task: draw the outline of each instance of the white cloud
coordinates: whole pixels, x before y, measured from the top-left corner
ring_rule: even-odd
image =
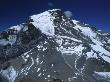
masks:
[[[64,14],[68,17],[72,17],[72,15],[73,15],[71,11],[65,11]]]
[[[51,7],[55,5],[51,2],[50,3],[49,1],[48,6],[52,6]]]

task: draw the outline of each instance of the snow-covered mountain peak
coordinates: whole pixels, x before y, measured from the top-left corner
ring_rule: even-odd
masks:
[[[4,62],[0,65],[1,69],[0,74],[1,74],[0,79],[3,75],[3,77],[7,78],[8,82],[21,82],[21,81],[25,82],[29,81],[25,79],[32,78],[30,79],[34,80],[29,82],[34,82],[38,81],[39,82],[108,82],[106,81],[101,81],[94,78],[93,75],[94,73],[100,75],[99,71],[103,72],[107,71],[110,72],[110,34],[99,31],[94,27],[76,20],[72,20],[67,16],[65,15],[64,11],[63,11],[59,9],[52,9],[54,10],[49,10],[42,13],[30,16],[26,23],[9,28],[6,32],[2,32],[0,35],[0,61]]]
[[[8,29],[13,29],[18,31],[18,32],[24,27],[21,25],[16,25],[18,26],[13,26]]]
[[[54,27],[53,20],[56,18],[52,16],[49,11],[47,11],[43,12],[43,13],[31,16],[31,18],[29,19],[33,20],[29,23],[32,23],[36,28],[40,29],[42,33],[49,35],[54,35]]]
[[[47,10],[50,12],[51,11],[52,12],[59,11],[63,11],[60,9],[53,9],[51,10]]]
[[[56,27],[59,25],[57,24],[62,22],[62,25],[64,21],[65,23],[68,22],[66,23],[70,22],[66,20],[68,19],[69,21],[69,18],[63,13],[65,12],[60,9],[52,9],[54,10],[49,10],[39,14],[30,16],[29,22],[30,21],[29,23],[33,25],[40,30],[41,30],[41,32],[47,35],[55,35],[55,27]]]

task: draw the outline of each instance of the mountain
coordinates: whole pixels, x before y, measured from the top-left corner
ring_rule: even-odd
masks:
[[[16,26],[14,26],[0,33],[0,82],[110,82],[110,34],[97,29],[94,27],[88,24],[83,23],[79,21],[73,20],[67,16],[66,17],[65,11],[58,9],[52,9],[54,10],[49,10],[39,14],[30,16],[26,22]]]

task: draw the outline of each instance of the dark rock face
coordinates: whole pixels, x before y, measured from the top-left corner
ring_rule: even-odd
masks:
[[[9,82],[8,79],[1,75],[0,76],[0,82]]]
[[[108,79],[97,79],[101,77],[94,72],[110,72],[110,63],[108,59],[109,59],[110,47],[110,41],[109,43],[110,38],[108,33],[104,33],[89,25],[73,20],[72,20],[66,16],[65,15],[63,11],[59,10],[50,10],[45,13],[47,14],[39,14],[42,15],[38,18],[36,14],[36,20],[30,17],[27,23],[23,24],[22,23],[22,28],[18,33],[17,31],[17,35],[15,43],[12,44],[12,43],[5,41],[9,44],[4,45],[0,44],[0,82],[109,82]],[[38,28],[42,26],[37,25],[38,23],[39,22],[39,24],[45,23],[44,27],[46,28],[50,27],[49,30],[52,22],[48,21],[38,21],[41,19],[39,18],[43,19],[42,17],[46,18],[47,16],[47,20],[49,17],[50,16],[50,20],[54,20],[52,21],[54,28],[54,35],[43,33],[44,29]],[[5,38],[1,38],[0,40],[3,41],[4,39]],[[50,22],[50,25],[46,25],[49,22]],[[48,16],[47,12],[51,15]]]

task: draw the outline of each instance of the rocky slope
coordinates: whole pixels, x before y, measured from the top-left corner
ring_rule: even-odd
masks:
[[[54,10],[49,10],[42,13],[36,15],[30,16],[27,22],[10,28],[6,31],[2,32],[0,35],[0,71],[0,82],[109,82],[110,66],[110,35],[109,33],[105,33],[87,24],[82,23],[78,21],[68,18],[62,10],[58,9],[52,9]]]

